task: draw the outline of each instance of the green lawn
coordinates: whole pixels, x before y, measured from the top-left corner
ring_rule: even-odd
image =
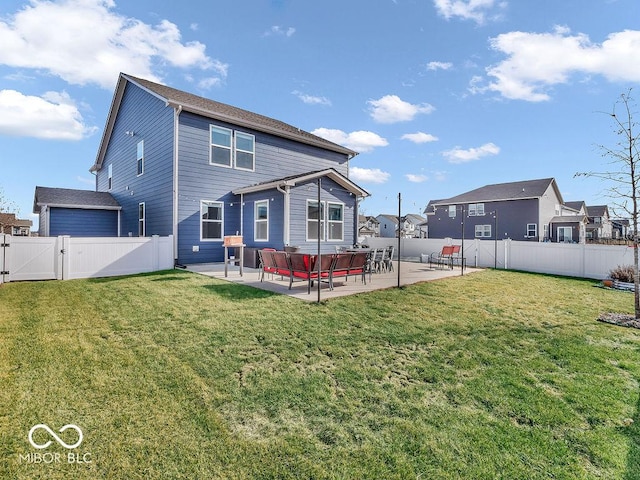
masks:
[[[313,304],[181,271],[172,271],[140,276],[90,280],[4,284],[0,291],[0,478],[97,478],[118,479],[177,478],[494,479],[579,478],[640,479],[640,332],[594,321],[604,311],[632,312],[633,294],[595,288],[597,282],[511,272],[491,271]],[[68,423],[81,427],[85,439],[76,450],[67,450],[57,443],[38,451],[27,441],[30,428],[42,422],[56,431]],[[33,437],[38,444],[54,439],[41,429]],[[71,429],[58,435],[71,444],[78,436]],[[32,453],[43,454],[51,463],[30,461]],[[67,453],[71,453],[91,463],[69,463]]]

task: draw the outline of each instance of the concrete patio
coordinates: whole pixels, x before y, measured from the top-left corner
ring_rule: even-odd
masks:
[[[249,286],[297,298],[306,301],[314,302],[318,300],[317,283],[312,287],[310,295],[307,291],[307,282],[302,280],[295,280],[291,290],[289,290],[289,279],[278,276],[265,275],[264,281],[260,282],[260,270],[245,267],[242,277],[239,272],[239,267],[230,265],[228,269],[228,276],[224,277],[224,263],[209,263],[189,265],[187,270],[215,278]],[[327,282],[321,282],[320,299],[324,300],[349,295],[394,287],[398,287],[398,262],[394,260],[394,271],[383,273],[373,273],[370,280],[367,274],[365,286],[359,277],[350,277],[346,280],[342,278],[334,282],[334,290],[329,290]],[[400,285],[403,286],[411,284],[462,275],[460,267],[456,267],[452,270],[444,269],[430,268],[429,264],[401,261],[400,266]],[[466,268],[463,275],[472,274],[480,269]]]

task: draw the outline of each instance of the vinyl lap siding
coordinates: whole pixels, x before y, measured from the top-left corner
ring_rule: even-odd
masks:
[[[346,176],[348,168],[346,156],[248,129],[221,122],[214,121],[184,111],[180,116],[179,137],[179,179],[178,206],[179,210],[178,263],[218,262],[223,260],[222,241],[200,241],[200,200],[224,201],[224,234],[229,235],[241,231],[240,198],[229,193],[234,189],[289,176],[332,167]],[[251,172],[208,164],[210,144],[209,129],[212,124],[255,135],[255,171]],[[256,199],[273,198],[270,202],[270,243],[278,248],[282,247],[283,220],[282,216],[283,194],[275,190],[271,192],[261,192],[245,197],[244,214],[245,222],[244,226],[245,244],[253,247],[253,203]],[[292,235],[297,230],[304,227],[304,223],[297,223],[292,219]],[[352,227],[345,227],[349,234],[353,236]],[[264,241],[257,244],[264,247]],[[198,252],[193,251],[194,246],[198,248]]]
[[[118,212],[111,210],[100,210],[80,209],[58,208],[50,208],[50,229],[49,236],[68,235],[78,237],[113,237],[117,236],[118,217]]]
[[[107,181],[109,164],[113,165],[113,187],[110,192],[123,208],[121,222],[121,235],[138,236],[138,204],[144,201],[146,212],[146,236],[172,234],[173,202],[173,109],[167,106],[160,100],[136,86],[128,83],[115,123],[101,170],[97,172],[97,191],[109,191]],[[144,174],[137,176],[137,144],[144,140]],[[126,135],[126,131],[134,131],[134,136]]]

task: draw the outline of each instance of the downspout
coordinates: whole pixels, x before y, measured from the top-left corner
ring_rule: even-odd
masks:
[[[244,194],[240,194],[240,235],[244,236],[243,232],[244,228]],[[243,243],[247,243],[245,242],[243,241]]]
[[[177,263],[178,257],[178,217],[179,213],[178,202],[179,195],[178,176],[178,167],[179,157],[178,153],[179,141],[178,135],[179,129],[179,116],[182,110],[182,105],[178,105],[174,110],[174,143],[173,150],[174,148],[173,171],[173,223],[172,227],[173,243],[174,263]]]
[[[290,187],[286,184],[284,191],[279,185],[275,188],[284,195],[284,205],[283,212],[284,216],[283,233],[283,240],[285,246],[290,246]]]

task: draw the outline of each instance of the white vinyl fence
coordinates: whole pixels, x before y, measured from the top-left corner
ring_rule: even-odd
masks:
[[[465,240],[463,245],[459,239],[401,239],[401,259],[420,261],[421,255],[440,251],[444,245],[455,244],[462,244],[467,265],[473,267],[507,269],[585,278],[602,279],[607,278],[610,271],[619,265],[633,265],[633,248],[619,245],[573,244],[542,242],[527,242],[508,240],[497,241],[489,240]],[[397,246],[397,238],[377,238],[367,237],[364,242],[372,248],[379,248],[391,245]]]
[[[0,234],[0,283],[12,281],[57,279],[61,280],[70,279],[113,276],[149,272],[173,268],[174,264],[173,251],[173,236],[163,237],[154,236],[149,238],[129,237],[120,238],[108,237],[95,237],[79,238],[66,236],[52,237],[25,237],[5,235]]]

